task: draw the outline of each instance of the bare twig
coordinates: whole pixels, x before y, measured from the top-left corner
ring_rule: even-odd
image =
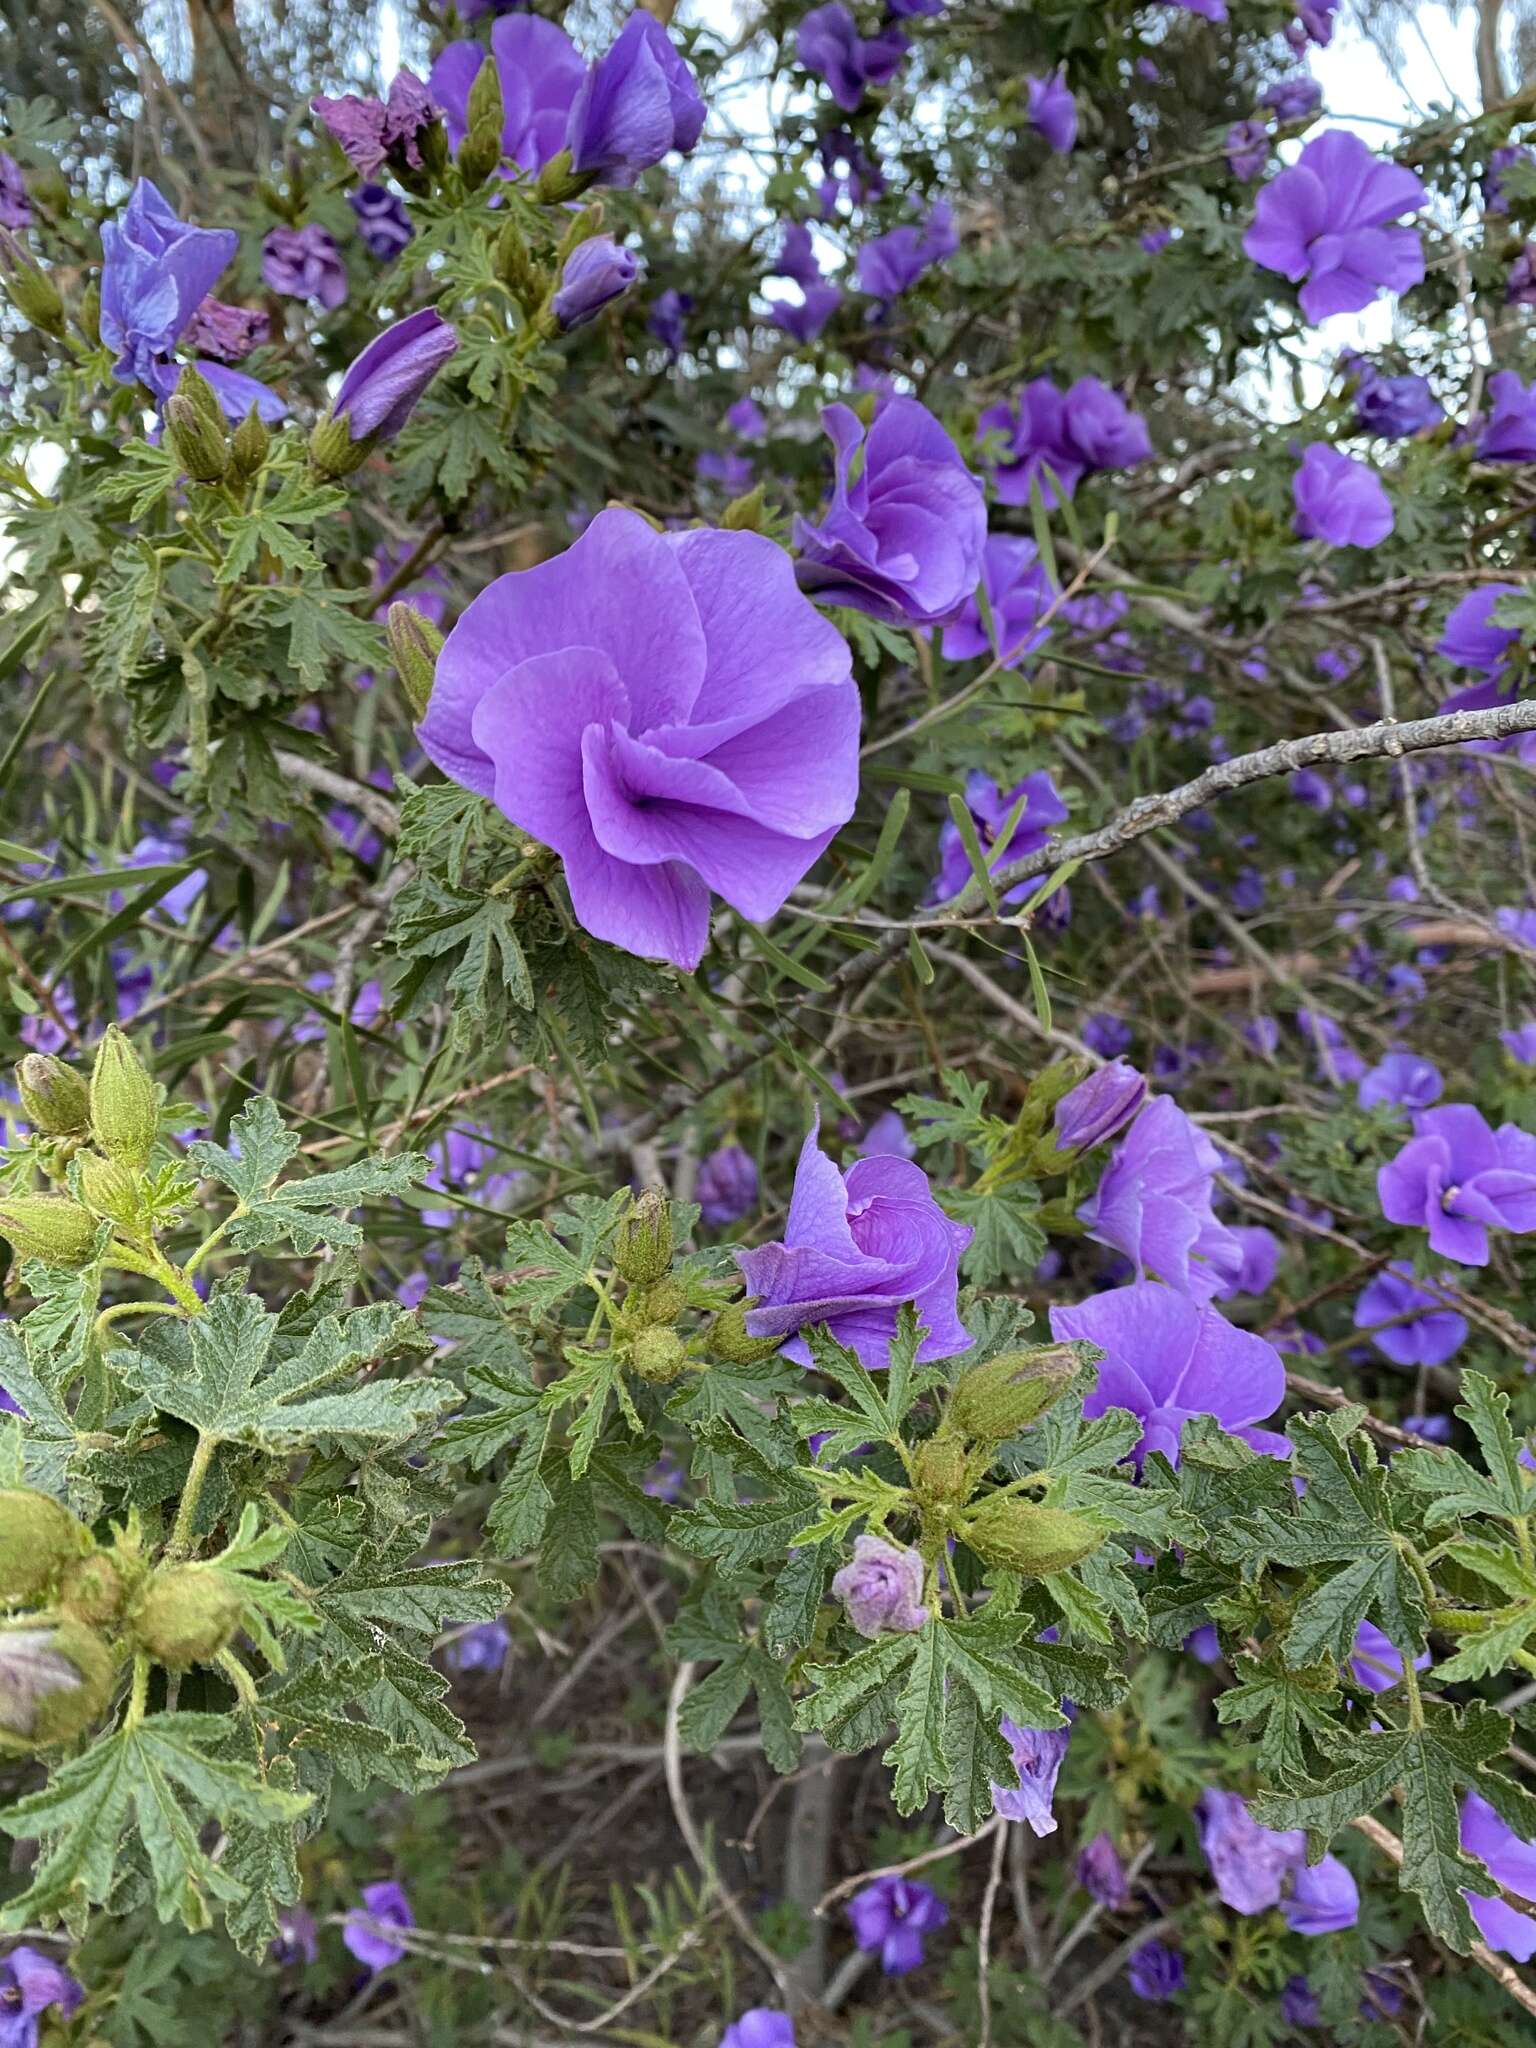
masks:
[[[278,766],[288,779],[359,812],[382,837],[393,840],[399,833],[399,813],[395,804],[380,791],[299,755],[281,751],[276,757]]]
[[[979,2024],[978,2048],[990,2048],[992,2037],[991,1993],[989,1980],[992,1929],[997,1897],[1002,1883],[1007,1842],[1007,1828],[999,1827],[996,1831],[988,1881],[984,1895],[978,1927],[977,1984]]]
[[[938,1846],[902,1862],[859,1873],[835,1885],[818,1901],[815,1910],[818,1915],[824,1913],[830,1905],[863,1886],[889,1876],[902,1876],[960,1853],[991,1837],[1005,1825],[1000,1816],[996,1816],[972,1836],[951,1836]]]

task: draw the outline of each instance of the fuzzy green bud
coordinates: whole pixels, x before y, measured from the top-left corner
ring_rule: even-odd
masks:
[[[106,1626],[115,1622],[122,1612],[128,1596],[129,1586],[119,1559],[112,1551],[98,1550],[69,1565],[60,1576],[55,1595],[56,1605],[73,1620],[91,1626]]]
[[[108,1703],[113,1686],[114,1664],[107,1645],[89,1629],[72,1622],[61,1625],[0,1630],[0,1750],[19,1755],[71,1741],[98,1719]]]
[[[188,1564],[167,1567],[153,1574],[133,1612],[131,1622],[135,1639],[154,1660],[175,1670],[215,1659],[237,1630],[243,1603],[243,1592],[235,1578],[213,1566]]]
[[[434,624],[407,602],[394,602],[389,606],[386,622],[386,637],[406,696],[417,721],[426,715],[435,682],[437,661],[444,643],[444,637]]]
[[[963,1504],[969,1493],[966,1451],[960,1440],[953,1435],[941,1434],[924,1441],[917,1449],[912,1465],[912,1490],[919,1503],[925,1506]]]
[[[576,173],[573,168],[571,152],[563,149],[542,168],[536,181],[535,196],[539,203],[546,205],[559,205],[578,196],[594,182],[597,172]]]
[[[172,397],[187,401],[208,426],[222,434],[226,423],[223,409],[211,383],[190,363],[181,369]]]
[[[633,1201],[615,1236],[613,1259],[616,1270],[630,1282],[643,1285],[658,1281],[670,1271],[673,1255],[670,1203],[659,1188],[647,1188]]]
[[[525,311],[531,312],[543,302],[548,288],[546,279],[534,263],[525,238],[516,220],[509,217],[498,235],[493,258],[496,274],[509,288]]]
[[[135,1231],[141,1220],[139,1193],[139,1173],[125,1162],[105,1159],[87,1150],[78,1156],[79,1188],[86,1205],[99,1217],[105,1218],[127,1231]]]
[[[15,309],[32,327],[56,336],[64,334],[65,322],[63,301],[52,279],[38,264],[21,242],[7,230],[0,229],[0,286]]]
[[[986,1564],[1015,1572],[1027,1578],[1045,1577],[1065,1570],[1095,1552],[1104,1541],[1104,1530],[1070,1511],[1036,1505],[1012,1496],[994,1495],[966,1520],[961,1531],[964,1540]]]
[[[271,440],[270,432],[253,405],[235,430],[231,444],[232,467],[237,481],[247,481],[259,472],[267,457]]]
[[[198,483],[213,484],[222,480],[229,469],[229,452],[225,434],[211,426],[193,402],[177,394],[167,400],[164,414],[166,435],[176,456],[189,478]]]
[[[753,1364],[770,1358],[781,1349],[784,1340],[781,1336],[755,1337],[747,1333],[745,1318],[752,1303],[743,1300],[728,1305],[717,1314],[709,1332],[709,1347],[714,1356],[725,1363]]]
[[[100,286],[93,280],[80,295],[76,303],[74,317],[80,333],[91,348],[100,346]]]
[[[657,1325],[642,1329],[635,1337],[631,1347],[630,1362],[637,1375],[650,1382],[665,1383],[677,1378],[685,1368],[687,1360],[686,1347],[676,1331],[666,1326]]]
[[[763,485],[758,484],[751,491],[732,500],[726,507],[721,519],[721,526],[730,531],[747,531],[766,535],[769,531],[771,517]]]
[[[19,1194],[0,1198],[0,1237],[6,1238],[21,1257],[37,1257],[56,1267],[80,1267],[87,1263],[94,1247],[97,1224],[88,1211],[68,1196]]]
[[[119,1026],[109,1025],[98,1047],[90,1084],[90,1120],[93,1137],[101,1151],[109,1158],[140,1169],[148,1164],[158,1129],[159,1099],[153,1076]]]
[[[338,417],[328,416],[318,421],[309,438],[308,449],[311,464],[320,475],[331,480],[343,479],[353,473],[367,458],[372,446],[371,436],[353,440],[347,414]]]
[[[26,1119],[38,1132],[55,1137],[76,1135],[87,1128],[90,1098],[85,1078],[54,1055],[31,1053],[24,1057],[15,1069],[17,1093]]]
[[[503,152],[504,106],[498,69],[494,61],[480,64],[470,89],[466,106],[466,134],[458,149],[456,164],[467,188],[475,190],[498,168]]]
[[[625,1302],[625,1312],[635,1323],[646,1325],[672,1325],[687,1306],[687,1290],[684,1283],[669,1274],[652,1285],[633,1289]]]
[[[1030,1351],[1006,1352],[964,1373],[954,1389],[948,1412],[948,1423],[967,1439],[982,1443],[1003,1443],[1047,1410],[1070,1384],[1077,1367],[1072,1347],[1056,1346]]]
[[[80,1555],[88,1540],[87,1532],[63,1506],[50,1496],[28,1487],[0,1490],[0,1603],[13,1606],[36,1603],[60,1569]]]

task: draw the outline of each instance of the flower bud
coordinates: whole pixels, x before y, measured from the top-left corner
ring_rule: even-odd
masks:
[[[54,1603],[70,1618],[85,1625],[103,1627],[114,1623],[122,1613],[130,1587],[118,1557],[113,1551],[97,1550],[66,1567],[58,1581]]]
[[[1147,1100],[1148,1088],[1145,1077],[1123,1060],[1115,1060],[1098,1069],[1059,1099],[1055,1105],[1054,1126],[1056,1145],[1061,1152],[1083,1153],[1113,1137],[1136,1117]]]
[[[709,1347],[714,1356],[725,1363],[750,1364],[765,1360],[775,1355],[782,1347],[784,1339],[779,1336],[758,1338],[748,1335],[745,1325],[745,1317],[751,1304],[744,1300],[729,1305],[717,1314],[709,1332]]]
[[[919,1503],[925,1506],[962,1504],[968,1495],[967,1457],[963,1443],[955,1435],[941,1434],[924,1441],[917,1449],[912,1466],[912,1490]]]
[[[253,405],[234,432],[231,445],[232,465],[237,481],[247,481],[258,473],[266,459],[271,440],[270,432]]]
[[[540,172],[535,187],[535,198],[543,205],[558,205],[578,196],[594,182],[596,171],[575,173],[571,153],[567,148],[546,163]]]
[[[311,463],[321,476],[331,480],[339,480],[353,473],[369,456],[372,444],[368,438],[353,439],[347,414],[329,416],[317,422],[309,437],[308,450]]]
[[[730,531],[748,531],[770,536],[771,516],[764,487],[760,482],[749,492],[733,499],[726,507],[721,518],[721,526]]]
[[[457,167],[466,187],[474,191],[484,184],[501,162],[502,146],[500,129],[487,126],[470,127],[460,145],[455,159]],[[494,68],[485,64],[481,68],[480,77]]]
[[[657,1325],[642,1329],[634,1338],[631,1348],[631,1365],[639,1377],[651,1382],[664,1383],[677,1378],[685,1368],[687,1360],[686,1347],[676,1331],[666,1326]]]
[[[625,1301],[625,1312],[636,1324],[672,1326],[687,1305],[687,1289],[681,1281],[668,1274],[659,1281],[648,1286],[634,1289]]]
[[[989,1565],[1032,1577],[1043,1577],[1066,1570],[1093,1553],[1104,1541],[1104,1531],[1089,1521],[1066,1510],[1039,1506],[1011,1496],[993,1495],[962,1525],[962,1539]]]
[[[212,427],[192,401],[177,394],[166,402],[164,413],[166,438],[188,477],[197,482],[211,484],[221,481],[229,469],[229,451],[224,433]]]
[[[88,1087],[84,1078],[55,1055],[32,1053],[22,1059],[16,1069],[17,1092],[26,1120],[38,1131],[47,1136],[71,1136],[86,1130],[89,1111]]]
[[[486,61],[478,67],[467,97],[465,115],[467,129],[486,127],[492,129],[499,139],[505,123],[504,100],[498,67],[495,61]]]
[[[101,1715],[112,1693],[114,1666],[107,1646],[90,1631],[73,1622],[57,1626],[0,1630],[0,1748],[15,1755],[71,1741]]]
[[[673,1250],[670,1204],[660,1189],[652,1187],[634,1199],[616,1234],[613,1255],[614,1267],[624,1278],[634,1283],[647,1284],[659,1280],[671,1270]]]
[[[89,1539],[86,1531],[61,1503],[44,1493],[27,1487],[0,1490],[0,1604],[12,1606],[35,1603],[64,1565],[79,1557]]]
[[[90,1084],[90,1118],[93,1137],[106,1157],[141,1169],[148,1164],[158,1129],[159,1112],[158,1093],[151,1074],[125,1034],[117,1025],[109,1025],[98,1047]]]
[[[138,1171],[121,1161],[105,1159],[93,1152],[87,1150],[78,1156],[79,1185],[82,1197],[91,1211],[131,1233],[141,1222]]]
[[[559,331],[568,332],[592,320],[607,305],[630,289],[641,274],[642,266],[636,255],[605,234],[582,241],[566,260],[559,285],[552,298],[550,309]]]
[[[967,1439],[981,1443],[1002,1443],[1046,1411],[1070,1383],[1076,1371],[1076,1358],[1071,1346],[1052,1346],[1030,1351],[1004,1353],[964,1373],[954,1389],[948,1412],[948,1423]]]
[[[65,327],[63,301],[51,278],[39,265],[18,239],[7,230],[0,229],[0,286],[15,309],[32,327],[56,336],[62,335]]]
[[[389,606],[386,622],[386,635],[394,662],[413,715],[419,720],[426,715],[435,681],[437,660],[444,643],[444,637],[434,624],[408,603],[396,601]]]
[[[239,1582],[213,1565],[183,1564],[164,1568],[154,1573],[130,1617],[135,1639],[154,1660],[175,1670],[215,1659],[235,1634],[244,1600]]]
[[[213,387],[194,365],[189,364],[182,367],[172,396],[189,402],[203,421],[222,434],[225,424],[225,414]]]
[[[89,346],[93,348],[100,346],[100,286],[93,280],[80,295],[75,306],[75,320],[81,334]]]
[[[494,248],[493,264],[497,275],[509,288],[525,311],[532,312],[541,304],[545,295],[545,280],[533,262],[524,236],[516,220],[510,217],[501,230]]]
[[[68,1196],[19,1194],[0,1198],[0,1233],[21,1257],[36,1257],[58,1267],[80,1267],[88,1263],[95,1244],[96,1224],[89,1212]]]

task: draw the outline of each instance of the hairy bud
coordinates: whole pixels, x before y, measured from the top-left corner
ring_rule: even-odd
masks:
[[[119,1026],[109,1025],[98,1047],[90,1084],[90,1117],[92,1133],[99,1148],[109,1158],[140,1169],[148,1164],[158,1128],[158,1092],[149,1070]]]
[[[17,312],[33,327],[56,336],[63,335],[65,325],[63,301],[51,278],[38,264],[21,242],[7,230],[0,229],[0,286]]]
[[[99,1217],[105,1218],[127,1231],[133,1231],[140,1224],[139,1175],[135,1169],[120,1161],[105,1159],[93,1152],[87,1151],[78,1156],[79,1187],[86,1205]]]
[[[75,305],[75,319],[77,327],[89,346],[93,348],[100,345],[100,288],[93,280],[80,295]]]
[[[919,1446],[913,1461],[912,1490],[921,1505],[959,1505],[968,1497],[967,1456],[962,1442],[954,1435],[942,1434],[927,1440]]]
[[[130,1617],[136,1641],[158,1662],[175,1669],[213,1660],[232,1638],[238,1625],[243,1601],[242,1589],[230,1575],[208,1565],[172,1565],[153,1574]]]
[[[270,432],[253,405],[235,430],[231,444],[232,467],[237,480],[247,481],[258,473],[266,459],[271,443]]]
[[[54,1055],[30,1053],[21,1060],[16,1069],[17,1092],[26,1120],[37,1130],[47,1136],[71,1136],[86,1130],[89,1112],[89,1096],[86,1079]]]
[[[348,416],[344,414],[338,417],[326,417],[319,421],[311,432],[308,448],[311,464],[320,475],[331,480],[343,479],[354,472],[367,459],[373,444],[369,437],[353,439]]]
[[[34,1604],[65,1565],[78,1558],[88,1541],[87,1531],[60,1503],[48,1495],[28,1487],[0,1490],[0,1603],[11,1606]]]
[[[650,1382],[665,1383],[677,1378],[685,1368],[687,1360],[686,1347],[676,1331],[662,1324],[642,1329],[634,1338],[631,1348],[630,1362],[638,1376]]]
[[[67,1566],[59,1578],[55,1596],[56,1605],[73,1620],[89,1626],[105,1627],[119,1620],[128,1596],[129,1583],[118,1556],[113,1551],[97,1550]]]
[[[597,173],[593,171],[578,173],[574,171],[570,150],[562,150],[543,167],[536,182],[535,195],[539,203],[546,205],[559,205],[578,196],[594,182]]]
[[[191,401],[174,394],[165,404],[165,434],[181,466],[193,481],[210,484],[221,481],[229,468],[229,452],[223,433],[211,427]]]
[[[683,1283],[670,1275],[651,1285],[633,1290],[625,1302],[625,1313],[637,1324],[671,1326],[687,1306],[687,1290]]]
[[[1002,1443],[1046,1411],[1070,1383],[1077,1367],[1071,1347],[1061,1346],[1023,1352],[1006,1352],[966,1372],[955,1386],[948,1413],[948,1422],[966,1438],[981,1443]]]
[[[769,1359],[780,1350],[784,1341],[781,1336],[753,1337],[746,1331],[745,1318],[752,1303],[744,1300],[729,1305],[718,1313],[710,1329],[709,1343],[712,1354],[724,1363],[750,1364]]]
[[[456,163],[467,189],[476,190],[498,168],[503,152],[504,109],[500,80],[496,63],[483,63],[477,71],[468,96],[466,108],[466,134],[458,149]]]
[[[187,402],[207,425],[222,435],[225,425],[225,415],[217,395],[208,380],[191,364],[182,367],[172,396]]]
[[[647,1188],[632,1204],[619,1226],[614,1243],[614,1266],[623,1277],[633,1283],[646,1284],[658,1281],[670,1271],[673,1255],[670,1203],[658,1188]]]
[[[1066,1570],[1096,1551],[1104,1541],[1104,1532],[1094,1524],[1066,1510],[1038,1506],[1015,1497],[993,1496],[964,1522],[962,1538],[987,1564],[1029,1577],[1043,1577]]]
[[[67,1195],[21,1194],[0,1198],[0,1233],[22,1257],[37,1257],[56,1267],[79,1267],[87,1264],[95,1244],[96,1224],[89,1212]]]
[[[0,1630],[0,1749],[16,1754],[73,1740],[102,1713],[111,1695],[114,1665],[107,1646],[94,1633],[74,1622],[56,1626]]]
[[[386,634],[394,662],[411,709],[418,721],[426,715],[435,681],[437,661],[445,639],[433,623],[408,603],[396,602],[390,605],[386,621]]]

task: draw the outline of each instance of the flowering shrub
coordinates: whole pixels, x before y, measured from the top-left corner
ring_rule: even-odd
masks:
[[[1513,2038],[1535,2014],[1536,1802],[1526,1741],[1536,1660],[1536,1036],[1529,466],[1536,461],[1536,156],[1483,35],[1483,105],[1360,133],[1304,66],[1336,33],[1329,0],[963,7],[930,0],[558,6],[225,10],[104,9],[24,54],[0,149],[3,322],[0,943],[15,1074],[0,1135],[0,1764],[1,2047],[210,2037],[371,2039],[599,2039],[770,2048],[823,2039],[1029,2043]],[[385,20],[406,61],[377,76]]]

